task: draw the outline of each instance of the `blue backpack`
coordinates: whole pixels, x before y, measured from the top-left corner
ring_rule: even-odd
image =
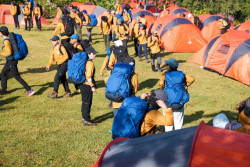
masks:
[[[86,68],[86,62],[88,61],[88,57],[86,52],[79,52],[75,54],[71,60],[68,60],[68,77],[71,82],[75,84],[80,84],[85,82],[86,78],[85,74]]]
[[[91,14],[89,15],[91,23],[89,24],[93,27],[96,26],[98,22],[96,17],[95,14]]]
[[[131,9],[129,9],[128,12],[130,14],[131,22],[133,18],[133,17]]]
[[[186,103],[189,101],[189,94],[185,88],[185,77],[183,72],[181,71],[171,71],[165,73],[165,85],[164,90],[167,94],[168,95],[168,99],[166,103],[168,107],[175,109],[179,109],[180,108]]]
[[[105,90],[105,94],[106,98],[112,101],[119,102],[123,101],[125,98],[130,96],[130,84],[131,76],[134,72],[134,67],[131,65],[124,63],[116,63],[114,67],[114,69],[109,78],[107,82]]]
[[[127,97],[129,98],[125,98],[114,119],[112,129],[113,138],[124,137],[132,138],[139,137],[140,135],[141,124],[148,110],[148,103],[141,99],[137,97]]]
[[[117,20],[120,19],[123,23],[124,21],[123,16],[119,13],[117,15],[116,13]]]
[[[28,48],[26,43],[23,39],[21,35],[16,33],[10,33],[10,38],[6,38],[5,40],[9,40],[11,43],[14,53],[15,54],[7,57],[6,58],[6,59],[11,60],[23,60],[26,56],[27,58],[28,52]]]

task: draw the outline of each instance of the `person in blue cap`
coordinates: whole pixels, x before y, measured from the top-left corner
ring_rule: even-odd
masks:
[[[58,92],[59,84],[62,83],[64,87],[66,94],[62,97],[71,97],[71,94],[66,77],[67,68],[68,60],[69,57],[67,52],[64,46],[60,45],[58,36],[53,36],[50,40],[52,41],[53,49],[53,50],[49,59],[48,65],[47,65],[46,69],[48,72],[51,66],[52,66],[55,61],[57,65],[57,72],[54,79],[54,88],[53,92],[47,97],[53,98],[57,98],[58,94]]]
[[[173,58],[168,59],[170,60],[165,60],[166,68],[166,72],[164,72],[161,76],[159,83],[160,89],[164,90],[167,94],[168,95],[168,99],[166,102],[166,104],[168,108],[172,108],[173,112],[174,122],[174,128],[175,130],[180,129],[182,128],[184,117],[184,104],[188,102],[189,100],[189,95],[187,91],[186,87],[190,86],[195,80],[192,76],[185,74],[181,71],[177,70],[179,65],[178,61]],[[171,131],[173,130],[173,126],[165,126],[165,131]]]
[[[14,19],[15,29],[20,29],[19,20],[18,21],[18,16],[20,13],[20,9],[18,4],[15,4],[12,0],[11,2],[11,14],[12,14]]]
[[[85,51],[84,50],[80,43],[79,42],[79,38],[80,38],[78,34],[73,34],[70,38],[71,40],[70,41],[73,46],[75,49],[75,53],[81,52]]]

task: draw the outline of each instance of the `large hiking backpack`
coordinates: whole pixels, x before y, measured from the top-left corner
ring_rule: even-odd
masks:
[[[116,63],[124,63],[129,64],[134,66],[135,65],[135,61],[134,58],[130,57],[128,54],[127,48],[124,46],[120,46],[118,47],[114,47],[113,52],[115,56],[116,59]]]
[[[86,78],[85,74],[86,68],[86,62],[88,61],[88,57],[86,52],[79,52],[75,54],[71,60],[68,60],[68,77],[71,82],[75,84],[81,84],[85,82]]]
[[[145,115],[148,110],[148,103],[141,99],[137,97],[127,97],[129,98],[125,98],[114,119],[112,129],[112,135],[113,139],[120,137],[125,137],[132,138],[139,137],[140,133],[141,125],[145,116]]]
[[[87,39],[83,40],[79,40],[81,41],[79,42],[84,50],[84,51],[88,50],[86,49],[92,46],[91,45],[89,41],[90,40],[85,40]]]
[[[78,12],[78,15],[82,22],[85,21],[86,21],[86,20],[82,12]]]
[[[124,99],[125,98],[130,96],[130,92],[131,92],[130,88],[130,84],[131,76],[134,72],[134,67],[128,64],[124,63],[116,63],[114,67],[114,69],[107,82],[105,90],[105,94],[106,98],[112,101],[119,102],[123,101]]]
[[[89,15],[91,23],[89,24],[93,27],[96,26],[98,22],[96,17],[95,14],[91,14]]]
[[[128,12],[130,16],[132,22],[133,17],[131,9],[129,9]]]
[[[40,4],[36,5],[40,8],[41,16],[43,16],[43,9],[41,5]]]
[[[116,13],[117,20],[120,19],[123,23],[124,21],[123,16],[119,13],[117,15]]]
[[[9,36],[10,37],[5,39],[5,40],[9,40],[11,42],[12,48],[14,52],[14,55],[13,55],[6,57],[8,60],[14,60],[12,59],[19,60],[23,60],[28,54],[28,48],[26,43],[23,39],[21,35],[16,33],[10,33]]]
[[[62,22],[63,24],[65,29],[65,33],[62,34],[63,37],[63,35],[70,36],[74,34],[74,24],[73,19],[69,16],[65,16],[62,18]]]
[[[61,46],[64,46],[68,54],[69,59],[71,59],[74,55],[76,52],[76,50],[72,44],[68,42],[66,42],[62,43],[59,47],[59,50],[61,54],[63,54],[61,48]]]
[[[179,109],[180,108],[186,103],[189,101],[189,94],[185,88],[185,77],[183,72],[179,71],[170,71],[165,73],[165,83],[164,90],[167,94],[168,95],[168,99],[166,103],[168,107],[175,109]]]
[[[34,0],[29,0],[29,1],[31,4],[31,10],[33,10],[35,5],[34,4]]]
[[[17,15],[20,15],[21,14],[21,10],[19,5],[18,4],[14,4],[17,8]]]

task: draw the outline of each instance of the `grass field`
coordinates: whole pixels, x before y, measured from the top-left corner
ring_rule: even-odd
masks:
[[[29,47],[29,55],[24,61],[20,61],[18,66],[21,75],[24,79],[37,93],[31,97],[25,97],[25,90],[10,74],[8,82],[8,94],[0,95],[0,166],[80,166],[87,167],[92,165],[98,158],[105,145],[111,141],[111,130],[113,118],[112,109],[107,107],[109,102],[104,96],[105,86],[102,77],[99,76],[99,71],[105,56],[104,42],[96,27],[93,31],[93,45],[99,53],[97,57],[94,61],[96,69],[97,92],[94,96],[91,113],[92,119],[99,124],[93,127],[84,127],[81,123],[81,94],[74,94],[73,98],[64,99],[66,98],[51,99],[46,96],[53,91],[53,79],[56,72],[55,66],[47,73],[45,69],[51,52],[52,46],[50,39],[55,26],[44,26],[43,31],[37,32],[34,28],[31,32],[23,31],[24,27],[20,30],[14,30],[12,26],[8,26],[10,30],[22,34]],[[163,60],[171,58],[176,58],[180,63],[179,69],[195,77],[196,81],[189,89],[191,100],[185,107],[184,127],[197,126],[202,120],[211,125],[213,117],[217,114],[223,112],[232,120],[236,121],[237,112],[234,108],[237,103],[249,96],[250,88],[247,86],[237,81],[202,69],[197,65],[187,60],[193,53],[164,53]],[[137,96],[144,92],[148,92],[154,89],[158,88],[158,82],[160,77],[160,73],[153,73],[149,64],[140,61],[136,58],[136,72],[139,76],[139,89]],[[131,41],[128,46],[130,55],[134,55],[133,45]],[[0,69],[2,69],[5,63],[4,57],[0,60]],[[64,92],[60,84],[59,96],[63,96]],[[70,84],[71,91],[74,92],[74,86]],[[82,33],[87,34],[84,28]],[[2,38],[0,40],[1,45],[2,47]]]

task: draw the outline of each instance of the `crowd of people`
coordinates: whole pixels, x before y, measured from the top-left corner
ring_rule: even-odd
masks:
[[[107,54],[99,73],[102,77],[106,68],[109,76],[104,79],[106,86],[105,95],[111,102],[109,106],[113,108],[114,122],[121,122],[122,117],[118,112],[125,108],[123,101],[131,97],[135,97],[139,86],[138,75],[135,71],[136,62],[134,58],[129,56],[127,45],[130,38],[134,43],[135,54],[134,57],[138,57],[138,61],[142,61],[142,49],[143,47],[145,58],[145,63],[149,63],[148,56],[148,49],[150,49],[151,68],[153,72],[161,72],[161,40],[157,34],[157,30],[153,30],[151,35],[147,33],[146,20],[143,14],[135,18],[136,21],[133,26],[131,36],[129,32],[129,24],[132,24],[132,18],[130,6],[127,4],[123,9],[120,4],[116,2],[114,11],[107,11],[107,16],[102,16],[99,28],[104,40],[105,47]],[[93,61],[98,53],[92,46],[92,30],[96,23],[96,18],[88,14],[86,10],[80,11],[78,7],[71,5],[69,10],[57,8],[57,17],[59,21],[56,28],[51,36],[51,40],[53,49],[46,68],[48,72],[55,61],[58,69],[54,79],[54,87],[52,93],[47,96],[51,98],[57,98],[59,85],[62,83],[66,94],[62,97],[68,98],[72,96],[66,76],[67,71],[71,73],[77,72],[78,77],[84,77],[84,80],[80,82],[75,82],[78,78],[73,77],[73,81],[76,91],[82,94],[82,122],[84,126],[93,126],[98,124],[92,120],[90,115],[93,97],[93,92],[96,92],[95,71],[95,66]],[[178,70],[179,63],[175,58],[164,61],[167,71],[161,74],[159,82],[159,88],[149,93],[144,93],[132,102],[143,100],[147,104],[140,121],[140,129],[137,135],[140,136],[154,134],[156,125],[161,125],[165,126],[165,131],[181,129],[183,125],[184,115],[184,104],[189,101],[189,94],[186,88],[190,86],[195,80],[195,78]],[[16,51],[13,47],[13,40],[7,27],[3,26],[0,29],[0,34],[4,41],[3,50],[0,55],[6,57],[6,63],[1,73],[1,93],[7,93],[7,75],[10,70],[15,78],[27,91],[27,97],[32,95],[36,92],[21,78],[17,67],[18,61],[15,57]],[[32,26],[32,13],[35,15],[37,30],[41,32],[41,8],[37,3],[32,10],[30,2],[27,0],[23,12],[25,19],[25,30],[30,31]],[[17,17],[18,13],[18,6],[12,2],[11,11],[15,21],[15,28],[20,29]],[[81,53],[86,53],[88,59],[77,59],[78,62],[74,62],[74,58]],[[86,26],[87,32],[86,36],[82,34],[82,26]],[[69,68],[69,63],[79,63],[72,68]],[[250,117],[248,111],[250,109],[245,109],[245,117]],[[132,104],[127,104],[130,108],[137,107]],[[123,132],[123,135],[113,137],[127,137]],[[248,122],[245,128],[249,128],[250,123]],[[249,107],[249,99],[245,106]],[[163,109],[163,114],[157,110]],[[83,39],[83,35],[88,39]]]

